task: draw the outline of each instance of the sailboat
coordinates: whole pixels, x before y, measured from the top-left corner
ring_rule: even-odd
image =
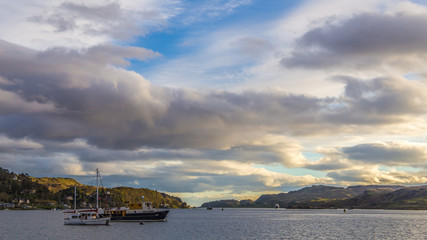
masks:
[[[65,215],[64,220],[64,225],[109,225],[111,218],[110,216],[106,216],[99,213],[98,201],[99,199],[99,187],[98,185],[99,171],[100,170],[96,169],[97,178],[96,201],[96,209],[82,209],[76,210],[76,185],[74,188],[74,210],[63,211]]]

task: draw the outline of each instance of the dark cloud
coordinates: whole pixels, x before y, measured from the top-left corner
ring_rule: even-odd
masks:
[[[409,55],[422,56],[426,54],[427,48],[425,43],[427,40],[427,30],[423,26],[427,24],[427,15],[392,14],[368,13],[364,13],[355,15],[347,19],[326,21],[324,25],[313,29],[307,32],[299,39],[291,57],[283,59],[281,63],[285,66],[291,67],[323,68],[327,67],[344,66],[361,68],[375,68],[384,61],[388,61],[387,57],[397,57],[402,61],[397,60],[401,65],[404,57]]]
[[[379,164],[389,166],[402,166],[425,167],[427,162],[427,152],[424,145],[417,145],[405,144],[394,142],[388,142],[384,143],[378,143],[362,144],[350,147],[343,148],[342,151],[349,159],[356,160],[364,162],[371,164]]]
[[[427,93],[424,84],[395,78],[378,78],[367,81],[349,77],[340,77],[339,80],[345,83],[345,91],[341,98],[337,99],[336,104],[331,110],[329,114],[325,115],[327,121],[342,124],[373,125],[378,125],[389,124],[407,121],[407,117],[411,116],[415,117],[426,113],[426,106],[424,102],[427,101]]]
[[[7,106],[2,109],[0,117],[0,132],[14,138],[30,137],[36,139],[71,141],[78,138],[86,139],[88,143],[102,148],[121,149],[134,149],[143,146],[158,148],[190,148],[223,150],[238,147],[252,149],[255,142],[269,134],[290,135],[311,135],[326,134],[337,131],[348,132],[361,132],[353,126],[364,126],[368,132],[379,126],[406,123],[410,117],[426,114],[426,87],[423,83],[389,78],[366,80],[362,80],[345,77],[340,78],[346,85],[344,94],[340,97],[330,97],[322,98],[278,92],[250,92],[234,93],[222,91],[203,93],[182,89],[173,89],[152,85],[139,74],[117,67],[117,65],[125,65],[128,58],[146,59],[158,55],[153,52],[142,48],[113,46],[109,45],[97,46],[80,52],[59,48],[38,52],[0,41],[0,49],[2,53],[0,57],[0,91],[11,98],[0,97],[0,106]],[[268,144],[260,144],[262,148],[273,147]],[[285,143],[292,143],[285,139]],[[276,158],[270,155],[270,159]]]
[[[332,150],[321,152],[324,156],[316,161],[306,161],[303,168],[329,172],[327,176],[339,181],[360,182],[366,181],[371,182],[374,177],[379,178],[384,177],[389,179],[396,177],[403,181],[410,179],[410,173],[384,170],[383,171],[377,170],[379,165],[391,168],[398,167],[411,167],[414,169],[427,169],[427,155],[426,144],[413,142],[399,141],[385,141],[387,142],[368,143],[360,144],[348,147],[336,148]],[[422,177],[422,174],[418,174],[417,177]],[[365,179],[371,179],[369,181]]]

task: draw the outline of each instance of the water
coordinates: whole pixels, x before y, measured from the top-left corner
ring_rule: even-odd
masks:
[[[142,226],[138,223],[130,223],[114,222],[109,226],[75,226],[63,225],[63,215],[61,211],[0,211],[0,240],[39,239],[97,239],[110,240],[142,239],[146,240],[181,239],[189,240],[194,239],[208,240],[213,239],[260,239],[264,240],[277,239],[427,239],[427,211],[364,210],[350,210],[345,213],[341,210],[312,210],[260,209],[215,209],[210,211],[203,209],[176,209],[169,213],[167,222],[159,223],[146,223]]]

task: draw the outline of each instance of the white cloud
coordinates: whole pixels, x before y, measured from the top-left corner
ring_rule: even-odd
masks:
[[[2,30],[0,34],[1,39],[37,49],[44,49],[57,46],[75,48],[85,48],[117,40],[131,40],[134,36],[144,35],[167,25],[169,19],[179,14],[180,10],[178,1],[165,0],[157,1],[146,0],[140,1],[83,1],[32,1],[21,0],[0,4],[3,11],[0,23]]]

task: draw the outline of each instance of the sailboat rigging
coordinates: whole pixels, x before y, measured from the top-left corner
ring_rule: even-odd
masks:
[[[76,205],[76,185],[74,188],[74,211],[67,210],[69,211],[64,211],[65,216],[64,219],[64,224],[67,225],[109,225],[110,221],[111,221],[111,217],[100,213],[99,204],[99,184],[98,180],[100,176],[98,168],[96,171],[97,182],[96,195],[96,209],[81,209],[77,210]]]

